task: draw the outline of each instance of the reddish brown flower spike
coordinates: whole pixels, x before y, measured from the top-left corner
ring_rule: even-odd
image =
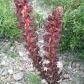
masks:
[[[15,2],[17,15],[20,25],[20,26],[23,32],[24,30],[24,33],[23,34],[27,45],[26,46],[28,50],[30,53],[30,57],[32,58],[34,66],[40,71],[41,71],[42,64],[41,61],[42,58],[40,56],[38,52],[39,50],[38,46],[36,44],[37,40],[38,42],[37,34],[36,34],[34,26],[31,24],[34,24],[32,20],[32,15],[31,17],[32,9],[32,8],[29,1],[27,0],[14,0]]]
[[[50,63],[44,66],[47,67],[47,71],[44,73],[46,73],[45,78],[47,80],[48,84],[59,84],[58,81],[60,79],[60,75],[58,74],[58,70],[59,70],[57,66],[58,57],[56,56],[58,56],[58,52],[56,51],[58,51],[59,43],[61,35],[62,21],[63,11],[63,7],[60,7],[60,6],[56,8],[53,12],[51,16],[49,14],[49,16],[45,24],[45,31],[48,33],[45,33],[44,38],[45,43],[44,50],[47,52],[46,57],[48,61],[49,59]]]

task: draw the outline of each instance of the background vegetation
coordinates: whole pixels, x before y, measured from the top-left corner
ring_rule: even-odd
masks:
[[[40,76],[35,73],[29,73],[27,79],[30,83],[31,84],[41,84],[41,80]]]
[[[81,58],[84,58],[84,0],[44,0],[44,2],[47,6],[51,8],[55,8],[56,6],[61,5],[64,7],[64,11],[63,24],[63,29],[61,42],[60,49],[62,52],[69,51],[73,53],[75,52],[77,55],[78,56]]]
[[[80,58],[84,58],[84,51],[83,53],[84,49],[84,0],[41,0],[42,4],[44,4],[49,8],[54,8],[59,5],[62,5],[64,8],[63,26],[62,38],[61,41],[60,50],[65,52],[66,51],[68,50],[69,51],[77,53],[77,54]],[[17,20],[14,12],[12,7],[14,7],[13,0],[0,0],[0,38],[16,39],[20,36],[20,32],[18,28],[17,27]],[[42,21],[42,15],[40,19],[40,14],[38,18],[37,16],[37,18],[40,24]]]
[[[12,7],[14,7],[13,0],[0,0],[0,38],[14,39],[17,39],[18,38],[20,33],[18,28],[17,27],[17,19],[14,12],[14,8]]]

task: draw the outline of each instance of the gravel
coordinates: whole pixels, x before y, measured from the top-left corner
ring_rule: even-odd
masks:
[[[26,52],[26,50],[24,46],[24,42],[20,43],[16,41],[15,41],[12,46],[8,45],[9,46],[10,46],[8,50],[9,51],[5,52],[1,50],[0,51],[0,84],[30,84],[28,80],[25,79],[28,77],[28,73],[34,72],[38,71],[33,67],[32,62],[32,60],[27,56],[29,56],[29,52]],[[58,63],[58,67],[60,68],[60,72],[62,71],[61,79],[60,84],[84,84],[84,79],[83,81],[84,75],[84,62],[80,60],[75,59],[74,61],[73,58],[74,60],[74,56],[73,56],[68,53],[67,52],[65,56],[65,54],[61,54],[59,59],[60,59]],[[11,55],[10,54],[6,54],[12,51],[13,49],[13,52],[16,52],[16,56],[15,57],[11,57]],[[40,82],[42,82],[42,84],[47,84],[45,80],[44,79]],[[44,63],[46,63],[49,61],[44,61]],[[10,47],[12,47],[12,50],[9,49],[11,49]],[[71,59],[70,57],[71,55]],[[4,47],[5,49],[5,46]]]
[[[18,81],[22,79],[23,79],[24,75],[23,72],[18,72],[14,74],[13,75],[14,80]]]

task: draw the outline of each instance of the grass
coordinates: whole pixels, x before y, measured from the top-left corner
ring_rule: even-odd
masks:
[[[73,53],[78,53],[77,57],[78,56],[80,59],[81,57],[84,58],[84,52],[83,54],[84,48],[84,42],[83,44],[84,40],[84,0],[43,0],[44,4],[48,5],[46,6],[53,9],[59,5],[62,5],[64,8],[64,13],[63,22],[62,37],[60,45],[60,50],[61,52],[65,51],[63,52],[69,51]]]
[[[0,38],[14,39],[16,39],[20,36],[20,32],[18,28],[17,27],[17,19],[15,15],[15,12],[13,0],[0,0]]]
[[[30,84],[41,84],[41,78],[35,73],[32,72],[28,74],[28,80]]]

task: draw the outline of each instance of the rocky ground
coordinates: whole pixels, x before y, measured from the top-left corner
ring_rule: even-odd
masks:
[[[24,42],[20,42],[22,43],[15,41],[12,43],[11,42],[6,40],[7,41],[0,41],[0,84],[34,84],[29,82],[32,82],[30,81],[29,81],[31,72],[32,73],[37,74],[37,72],[35,68],[34,68],[32,64],[32,60],[28,57],[28,52],[26,52],[26,50],[24,46]],[[62,73],[63,71],[61,78],[60,82],[62,82],[59,84],[84,84],[84,62],[74,58],[71,54],[67,53],[69,54],[66,53],[64,54],[63,54],[59,56],[60,60],[60,62],[64,63],[63,64]],[[39,79],[38,78],[37,79],[33,78],[35,79],[30,78],[35,81]],[[39,83],[35,83],[37,84],[41,84],[40,82]],[[39,81],[42,81],[40,80],[40,78]],[[43,80],[42,82],[44,82]]]
[[[78,58],[68,53],[64,53],[66,54],[62,54],[61,56],[62,60],[61,58],[63,65],[62,73],[63,71],[62,75],[62,79],[61,84],[84,84],[84,79],[83,81],[84,77],[84,60],[82,60],[76,59]]]
[[[12,45],[11,42],[7,41],[3,42],[0,42],[0,84],[29,84],[26,78],[27,76],[30,72],[34,72],[34,69],[32,63],[32,61],[29,57],[28,59],[28,54],[27,54],[25,49],[23,45],[23,43],[19,43],[15,41]]]

